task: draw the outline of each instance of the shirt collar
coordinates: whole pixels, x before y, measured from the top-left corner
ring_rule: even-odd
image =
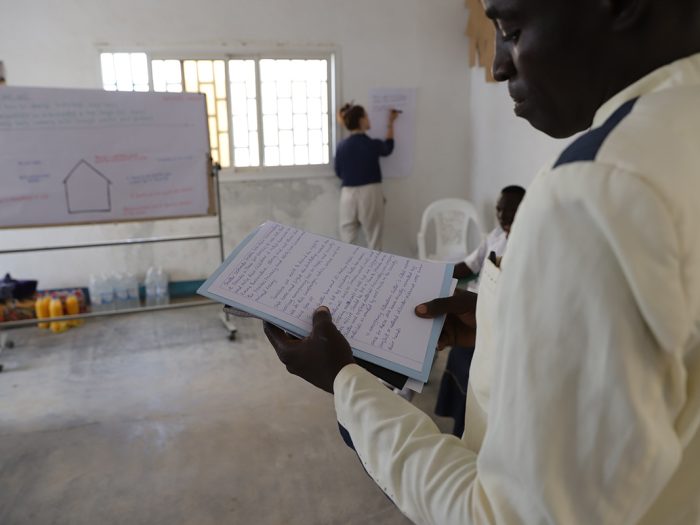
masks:
[[[621,106],[628,101],[649,93],[663,90],[678,86],[700,84],[700,52],[688,57],[675,61],[659,68],[627,87],[603,104],[596,113],[593,122],[592,128],[599,127]]]

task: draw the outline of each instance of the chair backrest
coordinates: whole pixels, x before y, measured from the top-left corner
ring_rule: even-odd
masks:
[[[464,199],[446,198],[431,203],[423,212],[420,229],[418,236],[419,259],[453,262],[463,260],[466,255],[478,247],[482,235],[475,206],[470,202]],[[426,244],[426,233],[430,227],[431,223],[434,224],[435,236],[435,253],[429,253]]]

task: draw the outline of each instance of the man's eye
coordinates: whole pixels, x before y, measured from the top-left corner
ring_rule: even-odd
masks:
[[[516,31],[504,32],[502,34],[502,38],[504,42],[517,42],[518,39],[520,35],[520,30],[514,30]]]

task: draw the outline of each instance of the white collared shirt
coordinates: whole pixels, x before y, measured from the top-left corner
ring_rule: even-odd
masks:
[[[616,95],[597,111],[593,130],[576,140],[552,166],[540,172],[521,204],[498,279],[494,326],[494,348],[476,351],[493,351],[488,402],[488,425],[478,454],[456,437],[442,434],[427,415],[393,394],[357,365],[343,367],[334,383],[336,411],[368,473],[403,512],[416,523],[449,524],[695,524],[700,522],[700,137],[700,54],[662,67]]]
[[[502,257],[505,252],[507,241],[507,234],[500,226],[496,226],[481,243],[478,248],[468,255],[464,261],[465,263],[473,273],[478,273],[482,270],[484,262],[491,252],[495,252],[497,257]]]

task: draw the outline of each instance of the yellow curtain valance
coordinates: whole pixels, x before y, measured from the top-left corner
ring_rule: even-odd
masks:
[[[467,25],[466,33],[470,40],[469,57],[469,63],[470,67],[484,67],[486,80],[489,82],[495,82],[491,71],[491,67],[495,52],[495,29],[492,22],[486,16],[480,0],[466,0],[466,5],[469,11],[469,17]]]

